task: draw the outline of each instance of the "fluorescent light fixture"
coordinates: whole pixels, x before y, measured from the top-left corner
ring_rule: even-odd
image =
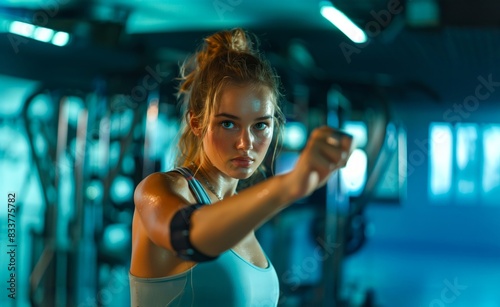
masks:
[[[26,37],[34,39],[42,42],[51,43],[54,45],[61,47],[67,45],[70,39],[70,35],[68,33],[60,31],[57,32],[51,29],[43,27],[37,26],[27,23],[16,21],[10,22],[9,32],[15,34]]]
[[[62,46],[60,47],[67,45],[68,41],[69,43],[70,36],[68,33],[64,32],[56,32],[53,37],[51,43],[57,46]]]
[[[367,37],[363,30],[361,29],[355,24],[342,12],[336,8],[329,2],[322,2],[320,6],[320,11],[323,17],[325,18],[341,31],[350,39],[354,42],[359,44],[367,42]]]
[[[13,21],[10,25],[9,30],[11,33],[27,37],[32,37],[33,33],[34,32],[36,27],[34,25],[22,22],[17,21]]]
[[[51,41],[53,36],[54,36],[54,31],[50,29],[42,27],[36,27],[34,32],[33,33],[33,37],[34,39],[42,42],[46,42],[46,43]]]

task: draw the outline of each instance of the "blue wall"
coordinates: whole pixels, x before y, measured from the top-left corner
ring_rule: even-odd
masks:
[[[414,159],[408,159],[407,197],[401,205],[387,204],[371,204],[365,212],[370,225],[368,242],[361,251],[346,259],[344,266],[344,286],[352,291],[361,293],[369,289],[374,290],[376,305],[385,307],[400,306],[450,306],[479,307],[500,306],[500,292],[497,285],[500,284],[500,194],[498,206],[485,205],[478,202],[465,204],[457,200],[437,205],[430,202],[428,195],[428,153],[416,155],[423,150],[416,144],[428,139],[429,123],[433,121],[446,122],[445,112],[454,105],[445,103],[440,106],[428,105],[409,107],[399,107],[395,112],[405,125],[408,143],[407,154],[411,157],[412,151]],[[500,123],[500,108],[485,103],[479,106],[465,118],[461,118],[463,122],[484,123]],[[414,158],[423,157],[422,161]]]
[[[407,183],[407,198],[400,206],[386,205],[372,205],[367,211],[368,217],[375,227],[374,237],[380,240],[400,241],[401,244],[423,243],[428,245],[464,247],[468,249],[483,248],[490,248],[500,251],[500,229],[498,222],[500,215],[500,194],[499,197],[498,206],[487,206],[478,202],[465,204],[453,200],[448,203],[440,204],[433,204],[429,201],[428,192],[428,154],[418,144],[426,143],[428,139],[429,123],[433,121],[446,122],[444,114],[453,104],[449,103],[437,108],[434,105],[434,111],[430,111],[426,106],[420,108],[412,107],[400,108],[395,111],[405,125],[407,133],[408,172]],[[488,123],[500,123],[500,108],[490,105],[479,106],[468,118],[463,118],[463,122]],[[425,159],[420,161],[420,156]]]

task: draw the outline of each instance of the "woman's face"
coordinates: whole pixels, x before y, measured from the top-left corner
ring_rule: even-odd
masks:
[[[244,85],[246,86],[228,86],[222,92],[219,106],[210,117],[207,132],[203,140],[203,146],[206,154],[212,165],[227,176],[238,179],[245,179],[251,176],[262,162],[268,150],[273,136],[274,114],[274,107],[271,92],[262,86]]]

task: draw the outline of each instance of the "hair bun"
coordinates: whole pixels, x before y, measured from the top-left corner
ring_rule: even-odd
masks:
[[[206,51],[210,58],[220,53],[231,51],[253,53],[252,46],[252,42],[249,38],[247,34],[242,28],[238,28],[228,31],[222,31],[217,33],[210,36],[205,39],[206,45]]]
[[[258,51],[259,43],[258,38],[254,35],[247,32],[241,28],[236,28],[231,30],[223,30],[206,37],[203,44],[195,54],[184,62],[180,68],[181,83],[180,84],[178,95],[189,92],[195,79],[199,72],[204,70],[213,63],[218,66],[236,67],[231,63],[241,61],[242,57],[249,56],[258,62],[263,61]],[[235,70],[242,69],[239,66]],[[246,63],[246,60],[240,63]]]

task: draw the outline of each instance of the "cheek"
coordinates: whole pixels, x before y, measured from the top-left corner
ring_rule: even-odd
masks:
[[[262,132],[263,133],[259,135],[257,139],[257,144],[258,142],[259,146],[265,147],[267,149],[269,146],[272,140],[273,135],[272,130],[269,129],[269,130]]]
[[[227,147],[231,147],[233,145],[233,141],[229,136],[222,133],[219,131],[215,130],[211,132],[208,138],[207,137],[206,142],[212,149],[212,151],[217,152],[223,152],[228,150]]]

